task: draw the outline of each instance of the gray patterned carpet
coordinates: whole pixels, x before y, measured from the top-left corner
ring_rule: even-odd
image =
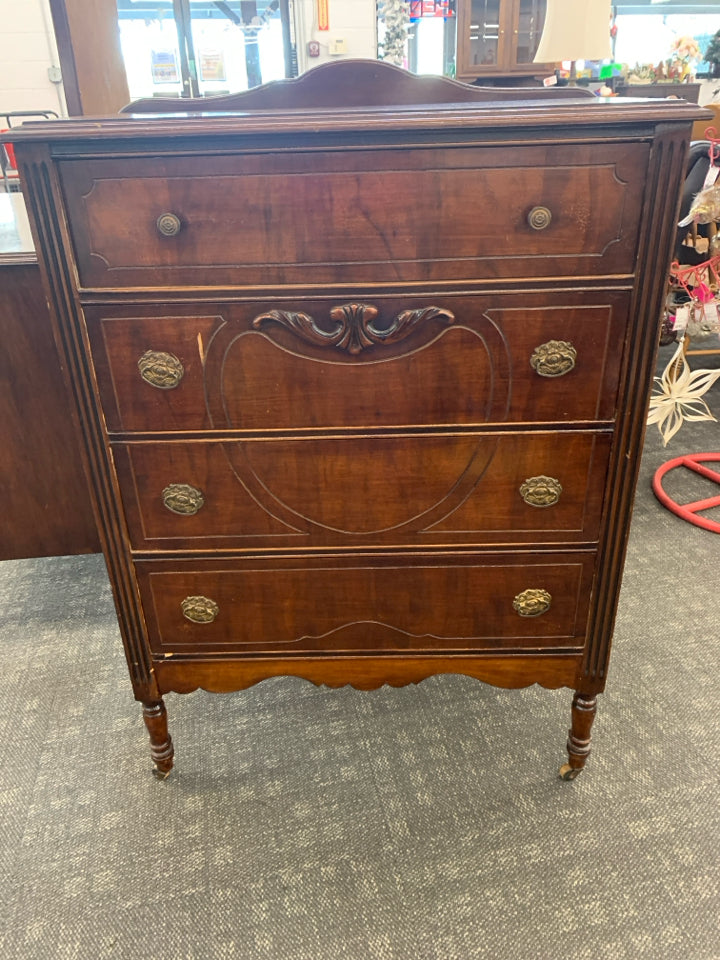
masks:
[[[0,960],[130,960],[262,960],[604,960],[718,960],[720,953],[719,603],[720,537],[686,525],[659,507],[648,488],[653,469],[672,455],[720,448],[718,424],[701,422],[685,427],[665,451],[650,432],[633,524],[610,679],[595,725],[594,751],[585,774],[569,785],[556,779],[569,718],[569,691],[499,691],[461,677],[435,677],[416,687],[366,693],[313,687],[303,681],[278,678],[236,695],[167,698],[179,769],[166,783],[151,778],[144,726],[129,690],[102,559],[97,556],[0,563],[0,760]],[[715,387],[709,404],[720,415],[720,391]]]

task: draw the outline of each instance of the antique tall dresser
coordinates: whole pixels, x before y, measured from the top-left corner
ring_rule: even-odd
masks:
[[[14,138],[57,338],[73,394],[88,474],[135,696],[142,704],[157,772],[167,774],[174,758],[163,698],[168,692],[236,691],[275,675],[293,675],[331,686],[404,685],[440,673],[461,673],[501,687],[567,687],[575,691],[565,777],[571,780],[586,762],[597,695],[604,687],[686,146],[698,108],[679,100],[613,102],[536,90],[492,93],[441,79],[417,78],[386,64],[347,61],[318,68],[303,77],[208,103],[139,102],[117,117],[27,124]]]

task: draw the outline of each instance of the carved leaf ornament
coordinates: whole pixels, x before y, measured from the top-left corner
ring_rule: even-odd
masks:
[[[394,343],[404,338],[419,324],[432,320],[441,321],[449,324],[454,323],[456,317],[449,311],[435,306],[403,311],[397,315],[387,327],[379,328],[373,324],[379,314],[376,307],[361,303],[350,303],[330,309],[330,319],[336,324],[331,330],[325,330],[319,326],[314,318],[305,313],[276,310],[269,311],[254,318],[253,327],[258,330],[266,322],[277,322],[291,330],[308,343],[325,347],[333,346],[355,356],[370,347],[384,343]]]

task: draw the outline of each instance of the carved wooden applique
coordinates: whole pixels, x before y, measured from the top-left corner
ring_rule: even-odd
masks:
[[[305,313],[276,310],[269,311],[256,317],[251,325],[258,330],[267,322],[277,322],[287,327],[307,342],[319,346],[334,346],[355,356],[368,347],[384,343],[392,344],[402,340],[421,322],[437,321],[452,324],[455,320],[454,315],[448,310],[434,306],[404,311],[398,314],[386,328],[379,328],[373,325],[379,311],[372,305],[360,303],[350,303],[331,308],[330,317],[337,325],[329,331],[322,329],[314,318]]]

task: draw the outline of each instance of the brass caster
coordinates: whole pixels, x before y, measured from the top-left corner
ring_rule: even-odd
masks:
[[[582,768],[574,768],[568,762],[559,769],[559,775],[562,780],[567,781],[573,780],[582,772]]]
[[[152,772],[153,776],[158,779],[163,781],[167,779],[171,773],[171,769],[164,771],[157,767],[153,767]]]

